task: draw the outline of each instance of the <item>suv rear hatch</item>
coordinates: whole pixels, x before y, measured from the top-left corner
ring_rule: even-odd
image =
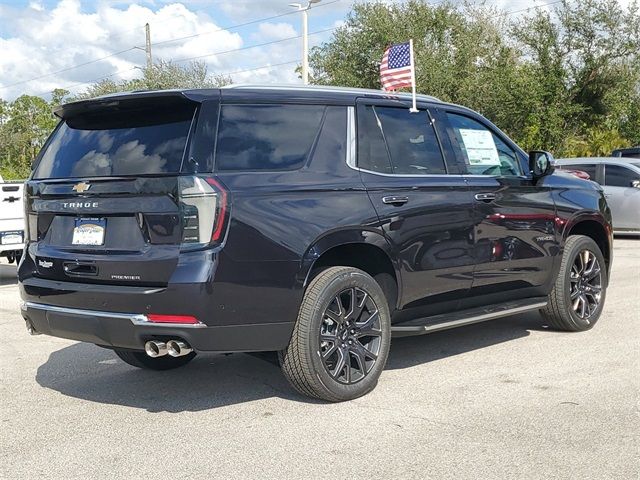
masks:
[[[36,267],[35,275],[42,278],[89,283],[122,284],[153,286],[165,286],[176,268],[180,250],[210,246],[213,232],[221,206],[218,197],[225,194],[214,180],[192,175],[195,167],[185,159],[200,104],[177,93],[120,99],[116,97],[67,105],[56,112],[62,119],[38,158],[32,179],[27,184],[28,233]]]

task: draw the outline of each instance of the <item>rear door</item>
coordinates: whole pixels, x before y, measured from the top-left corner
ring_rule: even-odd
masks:
[[[193,171],[193,162],[184,159],[198,105],[183,98],[152,98],[92,103],[67,113],[43,150],[27,188],[28,193],[29,251],[35,265],[34,275],[44,278],[91,283],[150,285],[165,285],[174,271],[183,242],[189,242],[194,222],[188,220],[193,214],[186,202],[181,201],[180,192],[198,190],[201,181],[194,177],[180,177],[185,170]]]
[[[635,230],[640,229],[640,188],[633,187],[633,183],[640,180],[640,174],[633,167],[613,164],[604,164],[604,180],[603,187],[608,204],[611,209],[613,226],[615,230]]]
[[[446,114],[446,122],[454,150],[461,157],[467,171],[464,177],[473,194],[474,252],[476,266],[473,276],[473,282],[467,306],[471,307],[528,297],[538,294],[542,295],[550,281],[554,258],[559,252],[559,243],[555,223],[555,207],[550,188],[545,186],[543,182],[535,183],[526,171],[526,158],[510,141],[481,118],[465,110],[449,108]]]
[[[440,139],[434,121],[438,114],[436,108],[428,109],[422,104],[418,113],[410,113],[408,106],[397,102],[368,102],[357,103],[358,143],[357,165],[384,232],[400,264],[402,278],[401,307],[415,316],[418,308],[423,316],[457,308],[460,297],[466,294],[471,285],[473,267],[471,197],[457,166],[444,157]]]

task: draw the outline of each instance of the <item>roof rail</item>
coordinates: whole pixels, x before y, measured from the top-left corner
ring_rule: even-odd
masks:
[[[403,92],[387,92],[379,90],[360,88],[335,86],[313,85],[287,84],[232,84],[220,88],[225,89],[240,89],[289,90],[343,93],[394,96],[402,98],[411,98],[411,94]],[[440,102],[441,100],[433,96],[418,94],[417,98],[424,100]]]

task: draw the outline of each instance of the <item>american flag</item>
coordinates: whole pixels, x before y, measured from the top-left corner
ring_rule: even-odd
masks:
[[[380,76],[383,89],[387,91],[393,91],[399,88],[412,86],[413,70],[411,46],[410,42],[392,45],[385,50],[380,67]]]

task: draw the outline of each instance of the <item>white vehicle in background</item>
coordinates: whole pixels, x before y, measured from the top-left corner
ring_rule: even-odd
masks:
[[[19,262],[24,246],[24,234],[25,230],[23,200],[23,190],[24,184],[21,182],[7,182],[6,184],[0,176],[0,257],[7,257],[9,263]]]

